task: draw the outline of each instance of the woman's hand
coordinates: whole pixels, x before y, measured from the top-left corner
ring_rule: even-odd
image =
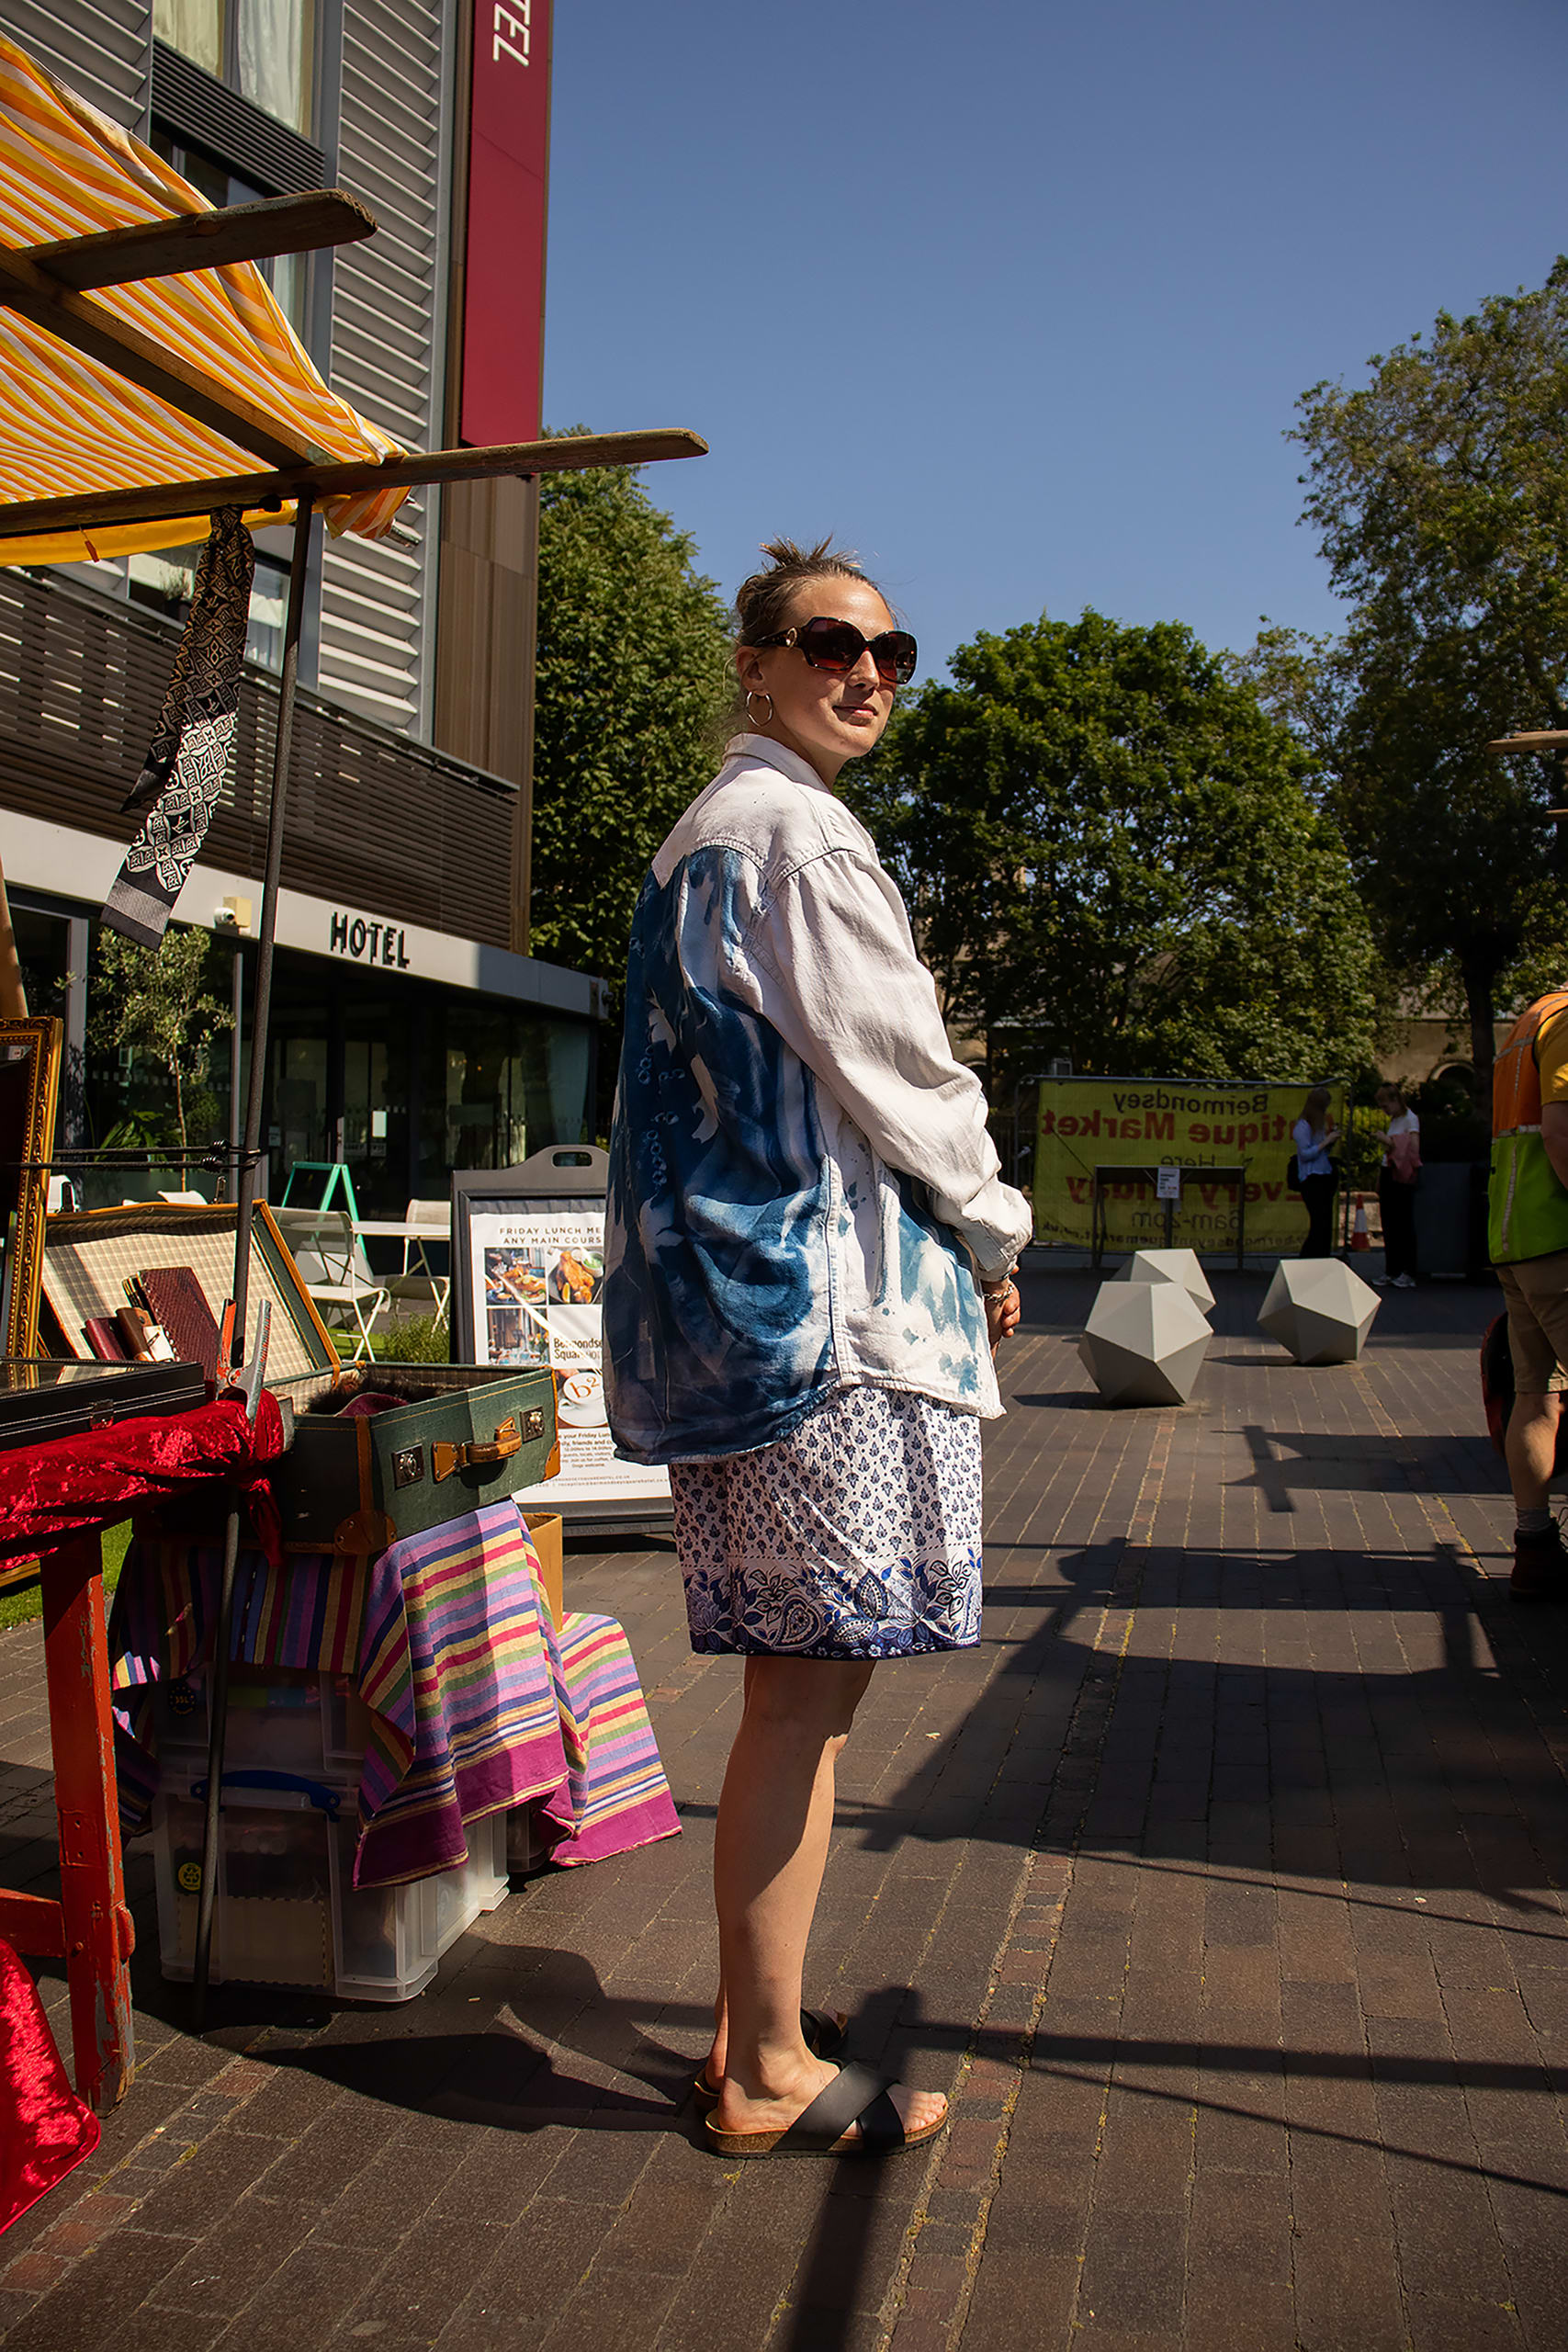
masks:
[[[994,1358],[1000,1340],[1015,1332],[1020,1323],[1021,1311],[1020,1296],[1013,1280],[1010,1277],[997,1283],[983,1283],[981,1287],[986,1313],[989,1344]]]

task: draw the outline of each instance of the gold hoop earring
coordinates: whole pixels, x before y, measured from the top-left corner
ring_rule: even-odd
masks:
[[[748,718],[753,727],[764,727],[772,723],[774,716],[773,699],[768,690],[749,690],[746,695],[746,711]],[[758,721],[752,709],[752,701],[760,695],[769,706],[765,720]]]

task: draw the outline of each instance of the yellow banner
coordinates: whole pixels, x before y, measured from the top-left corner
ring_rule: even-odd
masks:
[[[1111,1250],[1165,1245],[1168,1202],[1159,1196],[1158,1170],[1178,1170],[1164,1182],[1179,1195],[1170,1205],[1170,1243],[1217,1253],[1236,1250],[1239,1215],[1245,1213],[1245,1246],[1248,1251],[1295,1253],[1306,1234],[1306,1209],[1285,1182],[1293,1127],[1313,1081],[1265,1084],[1077,1077],[1040,1082],[1033,1192],[1036,1241],[1089,1247],[1094,1236],[1097,1194],[1101,1229]],[[1337,1081],[1330,1087],[1332,1121],[1345,1127],[1347,1089]]]

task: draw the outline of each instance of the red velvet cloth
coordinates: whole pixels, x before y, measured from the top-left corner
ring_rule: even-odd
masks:
[[[7,2228],[97,2146],[100,2135],[98,2120],[72,2091],[34,1983],[12,1946],[0,1939],[0,2233]]]
[[[125,1518],[131,1506],[176,1495],[198,1481],[221,1481],[247,1496],[255,1539],[275,1566],[281,1560],[281,1524],[265,1481],[265,1466],[284,1452],[281,1415],[275,1397],[263,1390],[254,1429],[238,1400],[220,1400],[181,1414],[125,1420],[94,1431],[0,1453],[0,1560],[18,1558],[55,1546],[75,1532],[113,1524]]]

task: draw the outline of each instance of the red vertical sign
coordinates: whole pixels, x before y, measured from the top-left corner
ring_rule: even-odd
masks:
[[[533,440],[539,435],[547,188],[551,0],[475,0],[460,424],[461,440],[471,446]]]

